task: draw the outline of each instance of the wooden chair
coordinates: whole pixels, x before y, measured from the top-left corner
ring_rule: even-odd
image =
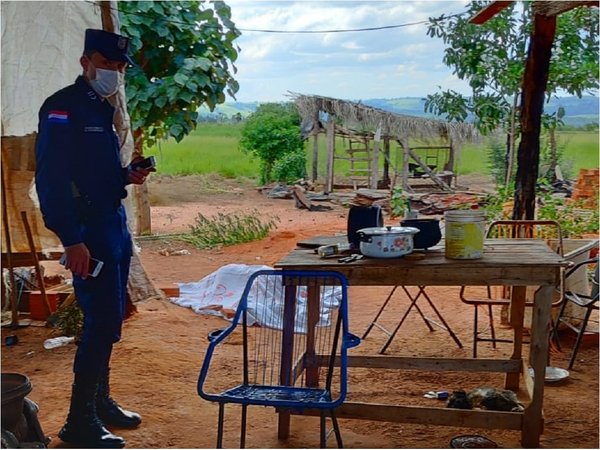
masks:
[[[494,297],[490,286],[487,286],[487,298],[472,298],[467,296],[468,286],[462,286],[460,290],[460,298],[463,303],[474,306],[473,345],[473,358],[477,358],[477,342],[491,342],[494,349],[497,342],[511,343],[513,339],[503,339],[496,336],[492,306],[502,306],[510,304],[511,292],[510,288],[502,287],[501,297]],[[563,246],[562,231],[558,222],[551,220],[499,220],[491,223],[486,234],[486,238],[515,239],[534,239],[556,240],[556,252],[563,256]],[[479,306],[487,309],[489,337],[485,337],[486,330],[480,331],[479,326]],[[533,302],[526,302],[526,306],[533,306]],[[562,299],[552,305],[557,306],[561,303]]]
[[[571,370],[574,364],[578,350],[591,315],[594,310],[598,310],[599,292],[599,270],[598,257],[583,261],[568,269],[565,275],[566,280],[577,271],[580,267],[595,263],[595,267],[591,282],[591,292],[588,294],[585,289],[580,288],[576,290],[566,289],[564,293],[564,301],[555,322],[553,329],[553,336],[558,347],[560,350],[560,343],[558,333],[559,324],[563,323],[572,330],[576,332],[577,336],[571,355],[569,362],[568,369]],[[585,314],[578,327],[572,324],[569,317],[565,316],[565,311],[566,307],[569,302],[582,308],[585,308]]]
[[[209,344],[199,376],[197,390],[201,398],[219,404],[217,448],[222,448],[225,403],[241,404],[242,410],[240,448],[245,447],[247,408],[250,404],[277,408],[280,414],[301,413],[306,409],[320,410],[320,444],[323,449],[326,444],[325,422],[327,413],[331,418],[338,445],[342,448],[342,439],[334,411],[345,399],[347,387],[347,349],[359,344],[360,340],[348,332],[347,279],[337,272],[321,271],[301,271],[261,270],[253,274],[248,281],[231,324],[228,328],[209,334]],[[230,368],[227,378],[213,374],[211,368],[225,366]],[[227,345],[230,353],[233,347],[240,352],[237,356],[229,356],[220,350]],[[250,326],[252,322],[258,322],[260,326]]]

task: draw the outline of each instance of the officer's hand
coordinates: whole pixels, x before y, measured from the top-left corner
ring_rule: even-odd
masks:
[[[66,259],[65,264],[65,268],[71,270],[76,275],[80,276],[85,279],[88,275],[90,256],[90,252],[84,243],[78,243],[65,248],[65,253]]]
[[[146,169],[138,167],[134,169],[131,168],[131,165],[144,159],[141,155],[132,160],[129,166],[128,174],[127,175],[128,179],[128,183],[140,185],[144,183],[146,178],[151,172],[155,172],[157,170],[154,168]]]

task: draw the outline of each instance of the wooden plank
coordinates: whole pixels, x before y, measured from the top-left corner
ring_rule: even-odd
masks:
[[[336,259],[324,260],[310,251],[299,249],[293,251],[274,265],[278,268],[317,270],[337,270],[349,277],[354,285],[394,285],[401,284],[409,286],[418,285],[479,285],[483,286],[506,285],[526,286],[555,285],[560,276],[560,269],[568,263],[542,242],[535,240],[516,239],[500,240],[486,240],[484,257],[476,260],[447,260],[442,249],[430,250],[422,260],[411,260],[403,258],[391,259],[364,258],[351,264],[338,263]]]
[[[494,1],[476,14],[468,21],[474,24],[480,25],[486,22],[496,15],[496,14],[512,4],[514,1]]]
[[[434,174],[428,166],[410,149],[409,150],[409,154],[419,165],[431,179],[435,183],[441,188],[445,191],[453,191],[447,184]]]
[[[371,158],[370,171],[370,178],[369,187],[372,189],[377,189],[377,186],[379,178],[379,160],[380,144],[381,126],[379,126],[375,134],[375,136]]]
[[[521,430],[523,419],[523,412],[507,412],[480,410],[463,410],[448,408],[440,408],[411,406],[389,405],[371,403],[351,402],[344,402],[336,411],[337,418],[356,419],[403,423],[409,423],[431,425],[453,426],[475,428]],[[321,414],[319,409],[305,409],[302,414],[312,416]]]
[[[402,357],[383,355],[377,355],[373,356],[348,356],[348,367],[395,369],[429,371],[496,372],[505,373],[521,373],[521,360],[517,361],[509,359],[481,359],[437,358]],[[323,365],[328,363],[328,355],[319,355],[319,363]],[[336,358],[335,365],[339,366],[339,358]]]
[[[12,267],[22,267],[33,266],[34,263],[32,255],[29,253],[12,253]],[[48,261],[53,260],[55,261],[59,260],[63,253],[62,251],[51,251],[53,252],[46,253],[38,252],[36,255],[39,261]],[[2,252],[1,259],[1,263],[4,268],[8,265],[7,254]]]
[[[180,293],[179,286],[173,285],[163,285],[156,287],[164,293],[166,297],[179,297]]]

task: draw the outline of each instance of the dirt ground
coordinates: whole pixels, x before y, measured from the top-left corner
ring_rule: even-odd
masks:
[[[153,300],[137,303],[137,313],[125,323],[123,340],[115,346],[112,362],[112,394],[121,404],[143,414],[143,424],[136,430],[114,430],[126,439],[128,448],[214,448],[216,441],[217,406],[201,399],[196,392],[196,382],[207,344],[207,332],[227,325],[223,319],[199,314],[166,301]],[[227,181],[212,177],[155,178],[150,185],[153,232],[162,234],[186,230],[199,212],[206,215],[222,212],[257,210],[260,215],[276,215],[280,219],[277,227],[265,240],[213,250],[198,250],[188,245],[166,240],[139,240],[140,258],[151,279],[160,287],[198,280],[229,263],[272,265],[295,247],[296,242],[307,237],[345,231],[347,209],[334,205],[331,211],[311,212],[296,209],[292,200],[268,200],[248,182]],[[542,448],[599,448],[598,380],[598,341],[592,336],[580,350],[576,364],[568,380],[555,384],[546,384],[544,402],[545,428],[541,441]],[[57,435],[67,413],[72,376],[71,369],[75,348],[73,344],[46,351],[42,345],[46,338],[56,336],[56,331],[42,327],[28,327],[14,331],[2,328],[2,336],[13,333],[19,336],[19,345],[2,348],[2,372],[21,372],[30,377],[34,388],[29,397],[40,405],[39,419],[46,434],[53,437],[50,447],[63,447]],[[469,389],[484,385],[502,388],[503,375],[487,373],[432,373],[362,369],[350,369],[349,398],[357,401],[386,402],[425,406],[443,406],[442,401],[423,398],[427,391]],[[482,434],[504,448],[520,448],[520,433],[515,431],[441,427],[372,421],[340,420],[345,446],[349,448],[448,448],[452,437],[467,434]],[[411,314],[388,350],[389,355],[444,357],[471,357],[472,309],[459,301],[457,287],[437,287],[426,290],[465,346],[460,350],[444,330],[429,331],[417,314]],[[313,448],[319,445],[318,418],[293,416],[289,441],[278,441],[276,413],[270,408],[250,407],[246,445],[251,448]],[[350,310],[351,332],[362,335],[389,292],[389,288],[350,287]],[[239,446],[239,408],[231,405],[226,411],[224,446]],[[375,329],[352,354],[374,354],[387,338],[381,331]],[[407,299],[397,293],[386,311],[384,323],[393,327],[407,306]],[[484,343],[480,345],[480,357],[508,357],[510,345],[500,344],[496,350]],[[567,367],[569,352],[551,354],[551,366]],[[164,256],[161,250],[189,250],[190,255]],[[470,186],[476,191],[485,180],[472,178]],[[572,336],[565,332],[562,339],[568,351]],[[335,440],[331,436],[327,446],[335,448]],[[508,333],[507,329],[500,327],[500,333]],[[57,268],[49,263],[49,272]],[[229,376],[224,367],[222,377]]]

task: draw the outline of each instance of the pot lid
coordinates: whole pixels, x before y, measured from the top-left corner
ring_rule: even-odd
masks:
[[[359,229],[358,232],[367,235],[385,235],[389,234],[396,235],[413,235],[419,232],[420,230],[416,228],[412,227],[392,226],[388,226],[384,227],[372,227]]]

